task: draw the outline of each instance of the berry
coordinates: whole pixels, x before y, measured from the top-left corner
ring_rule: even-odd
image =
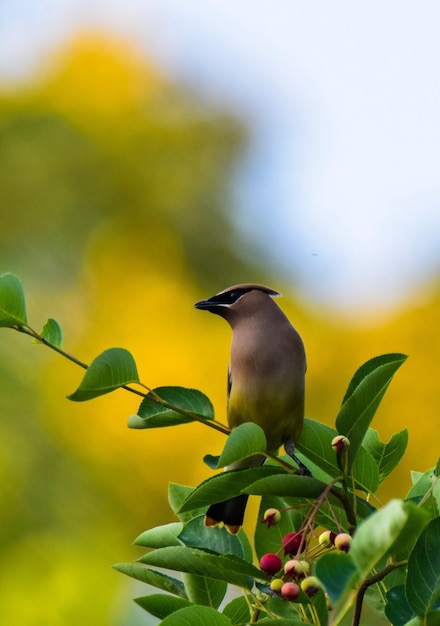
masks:
[[[304,572],[303,566],[302,566],[301,562],[295,559],[293,559],[286,562],[284,566],[284,573],[287,578],[299,578]]]
[[[281,518],[281,513],[278,509],[272,508],[268,508],[264,514],[264,516],[262,522],[266,524],[268,528],[277,524],[278,524]]]
[[[348,449],[350,445],[350,442],[348,438],[342,435],[337,435],[339,436],[334,437],[331,443],[332,446],[334,450],[335,450],[337,454],[341,454],[344,450]]]
[[[303,574],[305,575],[309,574],[311,570],[311,566],[309,562],[305,560],[301,560],[299,561],[301,568],[302,566]]]
[[[297,554],[302,552],[304,548],[304,538],[302,534],[296,532],[292,532],[284,535],[282,542],[282,546],[284,550],[284,554],[289,556],[293,556]]]
[[[275,554],[271,553],[267,553],[261,557],[260,562],[260,567],[265,574],[269,576],[273,576],[275,574],[280,570],[282,566],[282,562],[279,556]]]
[[[335,537],[334,544],[336,548],[340,551],[344,552],[348,552],[349,551],[352,540],[352,538],[349,534],[345,533],[340,533]]]
[[[310,576],[301,581],[301,588],[308,597],[313,597],[322,587],[321,583],[320,583],[319,579],[314,576]]]
[[[282,585],[281,589],[281,593],[283,598],[288,601],[293,601],[297,599],[300,593],[300,587],[296,583],[292,582],[287,582]]]
[[[276,578],[272,580],[270,584],[270,589],[275,592],[277,593],[280,592],[281,589],[284,583],[284,581],[280,578]]]
[[[320,545],[323,547],[329,547],[334,544],[334,542],[336,535],[334,532],[327,530],[321,533],[318,540]]]

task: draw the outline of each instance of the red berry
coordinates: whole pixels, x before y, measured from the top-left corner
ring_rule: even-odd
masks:
[[[282,566],[282,562],[279,556],[275,554],[271,553],[267,553],[261,557],[260,562],[260,567],[266,575],[271,576],[275,574],[280,570]]]
[[[284,550],[284,554],[289,556],[293,556],[300,553],[304,550],[304,538],[302,534],[296,532],[292,532],[285,535],[282,541],[282,546]]]
[[[289,601],[293,601],[297,599],[300,594],[300,587],[296,583],[290,582],[285,582],[281,588],[281,594],[284,599]]]

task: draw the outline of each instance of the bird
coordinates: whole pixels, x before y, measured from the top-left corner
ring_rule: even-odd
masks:
[[[271,288],[259,284],[245,283],[231,286],[208,299],[197,302],[194,306],[198,309],[208,311],[225,319],[232,329],[232,337],[228,379],[227,419],[229,427],[233,429],[246,422],[254,422],[264,430],[267,441],[267,453],[276,454],[281,445],[298,465],[300,474],[310,476],[309,469],[295,456],[295,445],[300,436],[304,420],[306,357],[303,341],[286,316],[272,298],[282,295]],[[242,527],[248,496],[241,494],[236,497],[212,504],[208,509],[204,519],[205,527],[224,526],[231,534],[236,535]],[[259,466],[265,461],[264,455],[256,455],[230,465],[225,469],[237,469]]]

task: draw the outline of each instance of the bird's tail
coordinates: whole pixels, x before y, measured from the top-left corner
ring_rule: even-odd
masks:
[[[205,526],[212,527],[219,525],[224,525],[231,534],[236,535],[240,530],[243,523],[244,515],[248,499],[248,494],[241,494],[232,498],[219,503],[214,504],[210,506],[205,516],[204,521]]]

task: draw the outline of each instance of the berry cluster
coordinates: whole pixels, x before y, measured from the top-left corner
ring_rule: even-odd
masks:
[[[317,544],[312,548],[308,547],[306,534],[301,532],[290,532],[283,537],[281,546],[278,552],[284,552],[284,556],[289,558],[284,564],[278,553],[268,553],[263,555],[260,560],[260,568],[270,579],[270,590],[284,599],[293,602],[299,598],[302,592],[311,598],[324,588],[318,578],[312,574],[313,559],[325,550],[332,549],[348,553],[352,539],[350,535],[342,532],[337,534],[327,529],[319,535]],[[268,509],[262,521],[267,524],[268,528],[280,522],[281,512],[276,509]],[[300,558],[307,552],[307,557]]]

